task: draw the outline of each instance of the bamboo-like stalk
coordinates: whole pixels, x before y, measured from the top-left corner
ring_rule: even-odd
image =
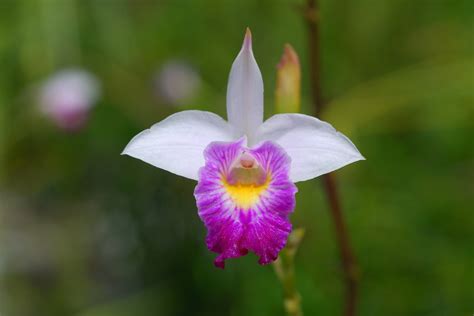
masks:
[[[304,229],[300,228],[294,230],[290,235],[286,246],[280,253],[279,258],[274,263],[274,268],[283,288],[284,302],[284,306],[287,316],[303,316],[303,312],[301,306],[301,297],[296,287],[294,261],[294,259],[298,248],[304,235]]]
[[[301,70],[298,56],[296,52],[290,44],[286,44],[281,59],[277,66],[277,76],[275,94],[275,109],[277,113],[296,112],[300,112],[301,94]],[[274,264],[275,271],[283,287],[284,307],[288,316],[303,316],[301,304],[301,297],[296,287],[294,259],[298,248],[304,235],[304,229],[298,227],[289,235],[286,247],[280,253],[279,257]]]

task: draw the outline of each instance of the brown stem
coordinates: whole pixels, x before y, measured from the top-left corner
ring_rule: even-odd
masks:
[[[344,315],[349,316],[355,315],[356,311],[356,306],[358,286],[358,267],[352,250],[350,244],[349,237],[342,212],[341,205],[338,193],[336,179],[334,174],[328,174],[323,177],[323,184],[329,205],[341,258],[345,281],[346,292],[345,301],[345,310]],[[320,46],[319,14],[317,0],[307,0],[307,4],[304,10],[308,31],[308,37],[310,64],[310,75],[312,90],[311,88],[313,106],[316,117],[319,117],[325,105],[322,93],[321,85]]]
[[[320,43],[319,20],[320,18],[316,0],[307,0],[307,6],[304,12],[306,19],[308,30],[308,41],[310,56],[309,54],[310,62],[310,78],[312,87],[311,91],[316,118],[319,117],[324,105],[324,101],[322,97],[321,89],[320,68]]]
[[[351,316],[356,314],[357,289],[359,276],[357,263],[350,245],[349,237],[342,211],[338,193],[335,175],[331,173],[323,176],[323,184],[330,208],[330,212],[333,220],[334,227],[343,267],[346,288],[345,309],[344,315]]]

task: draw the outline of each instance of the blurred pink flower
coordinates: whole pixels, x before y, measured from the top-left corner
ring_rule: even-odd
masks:
[[[154,85],[155,93],[166,102],[172,105],[179,105],[188,101],[196,95],[202,83],[200,76],[196,69],[186,62],[178,60],[170,60],[163,64],[157,73],[154,80]]]
[[[67,131],[76,131],[82,128],[86,123],[91,109],[95,104],[100,94],[100,85],[98,80],[90,73],[84,70],[78,69],[66,69],[55,73],[42,84],[39,94],[39,104],[41,112],[54,122],[60,128]]]

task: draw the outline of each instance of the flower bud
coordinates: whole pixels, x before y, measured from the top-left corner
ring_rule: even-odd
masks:
[[[286,44],[284,48],[284,52],[278,65],[277,66],[277,75],[275,95],[276,109],[277,113],[284,113],[299,112],[300,108],[300,91],[301,71],[298,56],[290,44]]]

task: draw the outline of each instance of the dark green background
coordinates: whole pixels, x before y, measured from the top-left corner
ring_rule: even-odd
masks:
[[[246,26],[252,27],[255,54],[265,81],[266,117],[272,114],[275,68],[285,42],[291,43],[301,57],[303,77],[303,112],[309,113],[307,36],[298,1],[255,1],[47,0],[0,1],[0,316],[283,315],[281,289],[271,266],[259,266],[254,255],[230,261],[224,271],[213,268],[213,255],[204,246],[205,230],[198,217],[192,193],[195,183],[119,154],[133,135],[179,109],[210,110],[225,116],[225,95],[228,72],[239,49]],[[346,219],[361,271],[359,315],[472,315],[474,308],[474,220],[473,209],[474,61],[473,56],[474,6],[471,0],[326,0],[321,3],[323,90],[330,103],[323,117],[352,139],[368,160],[348,166],[337,173]],[[341,269],[331,222],[319,180],[298,184],[297,208],[292,220],[295,226],[306,228],[307,233],[296,259],[297,281],[306,315],[339,315],[342,309],[343,293]],[[103,95],[86,129],[76,134],[63,133],[37,113],[33,92],[35,86],[57,69],[78,65],[95,73],[102,80]],[[152,74],[164,61],[176,58],[186,59],[198,69],[205,83],[198,96],[185,107],[175,108],[154,99],[151,89]]]

